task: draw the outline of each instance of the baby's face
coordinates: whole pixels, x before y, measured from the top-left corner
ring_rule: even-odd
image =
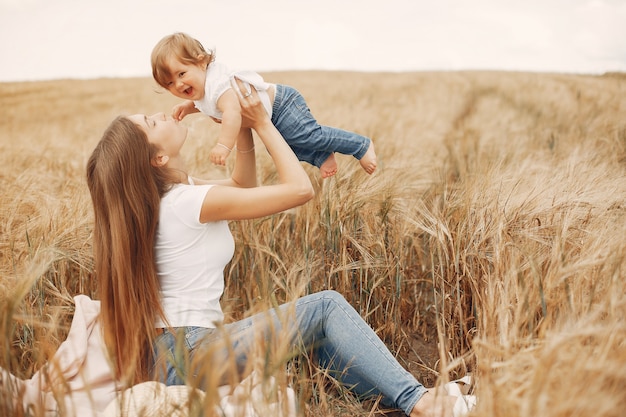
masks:
[[[183,63],[176,59],[172,59],[167,63],[170,70],[170,79],[166,80],[166,88],[175,96],[183,99],[192,100],[201,100],[204,96],[205,90],[206,68],[206,64],[189,64]]]

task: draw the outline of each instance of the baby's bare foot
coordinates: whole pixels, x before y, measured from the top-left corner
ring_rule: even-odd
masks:
[[[377,157],[374,149],[374,145],[372,141],[370,141],[370,145],[367,151],[364,155],[359,161],[359,162],[362,167],[368,174],[372,174],[376,170],[377,166]]]
[[[327,178],[333,176],[337,173],[337,163],[334,154],[331,154],[322,164],[320,167],[320,171],[322,176],[322,178]]]

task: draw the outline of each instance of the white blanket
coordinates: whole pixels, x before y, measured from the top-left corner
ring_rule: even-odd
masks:
[[[187,387],[168,387],[158,382],[147,382],[120,392],[105,349],[98,317],[101,303],[82,294],[74,297],[76,308],[67,339],[60,346],[51,361],[27,380],[21,380],[0,367],[0,386],[13,394],[14,407],[22,407],[35,415],[49,417],[80,417],[147,416],[175,415],[181,417],[188,414],[189,405],[201,405],[204,392]],[[291,417],[296,416],[296,402],[294,390],[287,388],[271,398],[263,394],[269,392],[276,393],[273,379],[261,381],[254,373],[235,387],[220,387],[221,402],[215,406],[224,417],[256,417],[269,411],[274,416]]]

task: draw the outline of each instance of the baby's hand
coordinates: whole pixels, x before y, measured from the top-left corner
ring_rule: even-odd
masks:
[[[210,153],[210,160],[213,164],[224,166],[227,158],[232,150],[222,144],[218,143],[212,149]]]
[[[187,115],[193,113],[195,109],[193,101],[186,101],[174,106],[172,110],[172,116],[175,120],[180,121]]]
[[[184,104],[180,104],[175,106],[174,106],[172,110],[172,116],[175,120],[180,121],[185,117],[187,113],[186,114],[185,106]]]

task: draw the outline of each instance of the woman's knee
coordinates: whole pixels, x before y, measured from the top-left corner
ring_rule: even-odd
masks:
[[[325,298],[336,299],[340,299],[345,300],[345,299],[342,294],[336,291],[337,290],[332,290],[328,289],[330,290],[324,290],[320,291],[320,295],[321,295]]]
[[[333,304],[340,305],[344,305],[348,304],[348,303],[344,296],[340,293],[334,290],[324,290],[320,292],[320,294],[323,299],[332,302]]]

